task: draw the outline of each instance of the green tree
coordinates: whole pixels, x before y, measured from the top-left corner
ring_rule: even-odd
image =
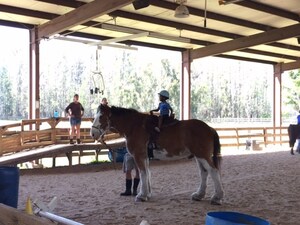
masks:
[[[293,70],[289,72],[289,78],[290,78],[292,82],[289,85],[286,83],[283,84],[283,96],[285,96],[284,101],[283,103],[288,106],[290,106],[293,110],[298,111],[300,110],[300,69],[298,70]]]
[[[249,65],[244,65],[244,63],[239,63],[237,67],[228,67],[226,71],[219,67],[214,67],[206,72],[197,70],[202,66],[193,67],[191,79],[192,87],[192,118],[198,118],[209,122],[214,118],[271,118],[271,107],[268,92],[270,92],[270,79],[266,76],[262,76],[260,73],[254,72],[249,77],[250,71],[244,68],[249,68]],[[215,59],[217,65],[218,59]]]
[[[168,90],[170,95],[170,101],[175,114],[178,118],[179,117],[180,107],[180,84],[179,71],[177,71],[170,65],[170,61],[167,59],[162,59],[161,62],[161,77],[163,81],[161,89],[162,88]]]
[[[0,118],[3,119],[11,119],[12,116],[13,118],[13,105],[11,104],[13,99],[12,90],[12,84],[9,78],[8,72],[7,69],[2,67],[1,69],[0,67],[0,78],[1,82],[0,83]]]

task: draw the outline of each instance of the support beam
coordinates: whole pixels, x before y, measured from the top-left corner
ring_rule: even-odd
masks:
[[[216,44],[201,48],[197,49],[191,51],[191,60],[208,56],[211,56],[223,53],[246,48],[262,44],[265,44],[273,42],[298,36],[300,35],[300,23],[298,23],[287,27],[275,29],[267,32],[260,33],[246,37],[244,37],[229,41],[218,44]]]
[[[273,87],[273,127],[281,127],[282,123],[282,117],[281,119],[282,111],[282,69],[281,64],[278,64],[274,66]]]
[[[81,6],[77,8],[46,23],[39,26],[38,29],[38,39],[50,37],[52,35],[59,33],[77,25],[82,24],[86,22],[102,15],[107,14],[131,3],[134,0],[95,0],[90,3]]]
[[[40,118],[40,90],[39,92],[40,85],[40,81],[39,83],[40,77],[40,56],[39,41],[37,41],[37,28],[34,28],[30,30],[30,61],[30,67],[29,88],[29,119],[33,119]]]
[[[280,65],[282,72],[283,72],[291,70],[300,69],[300,59],[294,62],[286,63],[281,63]]]
[[[180,119],[182,120],[186,120],[190,119],[190,118],[191,112],[190,114],[191,109],[190,105],[191,93],[191,68],[190,70],[191,63],[189,55],[190,55],[190,50],[188,50],[183,52],[182,53],[182,69],[181,88],[181,114]]]

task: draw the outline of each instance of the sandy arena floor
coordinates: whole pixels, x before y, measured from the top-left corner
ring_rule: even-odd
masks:
[[[119,164],[116,169],[110,169],[112,166],[81,166],[70,168],[47,169],[24,172],[20,178],[19,203],[19,209],[24,210],[28,195],[33,199],[38,199],[47,203],[55,196],[58,198],[58,204],[53,213],[88,225],[110,225],[114,224],[139,225],[143,219],[148,221],[150,225],[159,225],[163,224],[170,225],[204,225],[206,213],[212,211],[235,211],[248,214],[269,220],[272,225],[293,225],[300,224],[300,154],[290,155],[289,151],[271,150],[259,151],[259,154],[248,154],[253,151],[236,150],[243,154],[233,155],[224,154],[222,165],[222,181],[225,192],[225,198],[222,206],[211,206],[209,200],[213,192],[211,179],[209,179],[206,199],[200,202],[192,201],[190,195],[198,188],[199,176],[196,164],[193,159],[165,163],[151,161],[151,170],[153,190],[153,196],[149,202],[136,203],[133,197],[121,197],[120,192],[124,191],[125,177]]]

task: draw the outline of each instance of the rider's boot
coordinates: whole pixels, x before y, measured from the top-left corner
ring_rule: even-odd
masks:
[[[124,192],[119,195],[124,196],[129,196],[133,193],[131,192],[132,184],[132,179],[126,179],[126,188],[125,192]]]
[[[133,186],[133,190],[132,195],[136,196],[137,194],[137,190],[140,180],[139,178],[134,178]]]

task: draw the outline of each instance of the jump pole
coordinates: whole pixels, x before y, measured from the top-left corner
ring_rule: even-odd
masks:
[[[57,198],[55,196],[47,206],[43,203],[39,201],[34,201],[35,211],[34,209],[34,214],[35,214],[48,219],[52,221],[58,222],[58,223],[66,225],[84,225],[84,224],[68,219],[54,214],[47,211],[52,211],[56,205]],[[31,201],[29,197],[28,199],[28,203],[30,203],[30,209],[31,207]],[[32,209],[28,211],[31,211],[32,213]]]
[[[39,211],[37,214],[42,217],[44,217],[53,221],[67,225],[84,225],[84,224],[68,219],[51,213],[42,211]]]

